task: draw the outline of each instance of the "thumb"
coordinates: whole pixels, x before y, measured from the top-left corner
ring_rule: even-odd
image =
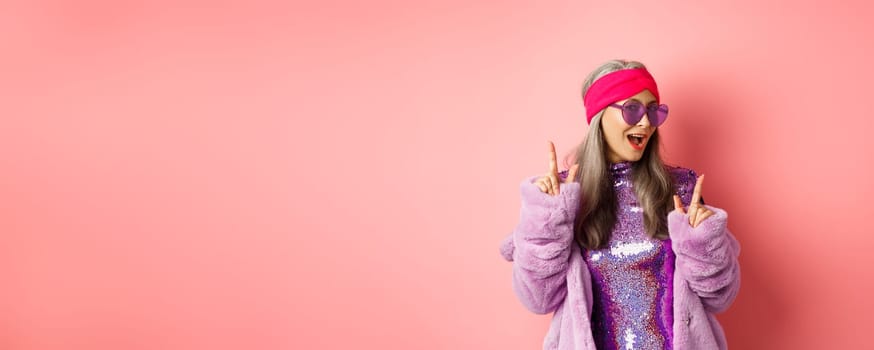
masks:
[[[565,183],[570,183],[575,181],[575,178],[579,168],[579,163],[575,164],[571,167],[565,180]]]
[[[684,211],[683,205],[678,195],[674,195],[673,198],[674,200],[675,210],[681,212],[679,213],[685,214],[685,209]]]

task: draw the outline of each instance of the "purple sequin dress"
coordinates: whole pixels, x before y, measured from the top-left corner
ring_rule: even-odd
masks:
[[[633,163],[629,162],[611,163],[610,170],[617,199],[617,222],[612,231],[608,247],[598,250],[583,249],[583,256],[591,273],[593,290],[592,330],[598,349],[671,349],[673,316],[672,300],[673,294],[672,286],[675,256],[671,248],[671,239],[662,240],[651,238],[645,232],[642,209],[638,204],[631,182],[631,172]]]

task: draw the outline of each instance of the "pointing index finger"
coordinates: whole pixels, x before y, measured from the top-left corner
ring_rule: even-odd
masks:
[[[550,174],[557,174],[558,172],[557,168],[556,153],[554,144],[550,140],[549,143],[549,170]]]

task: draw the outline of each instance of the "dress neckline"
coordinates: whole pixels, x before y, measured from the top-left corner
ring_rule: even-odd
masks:
[[[623,172],[629,169],[633,166],[634,162],[630,161],[619,161],[621,162],[611,163],[609,167],[611,173],[616,173]]]

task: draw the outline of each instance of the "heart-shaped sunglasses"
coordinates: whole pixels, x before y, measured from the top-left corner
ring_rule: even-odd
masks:
[[[624,121],[630,125],[636,125],[641,119],[645,113],[648,117],[649,121],[652,126],[657,127],[664,123],[667,117],[668,111],[668,106],[665,104],[660,104],[652,103],[646,106],[645,106],[639,101],[630,99],[621,105],[614,103],[608,106],[621,109]]]

